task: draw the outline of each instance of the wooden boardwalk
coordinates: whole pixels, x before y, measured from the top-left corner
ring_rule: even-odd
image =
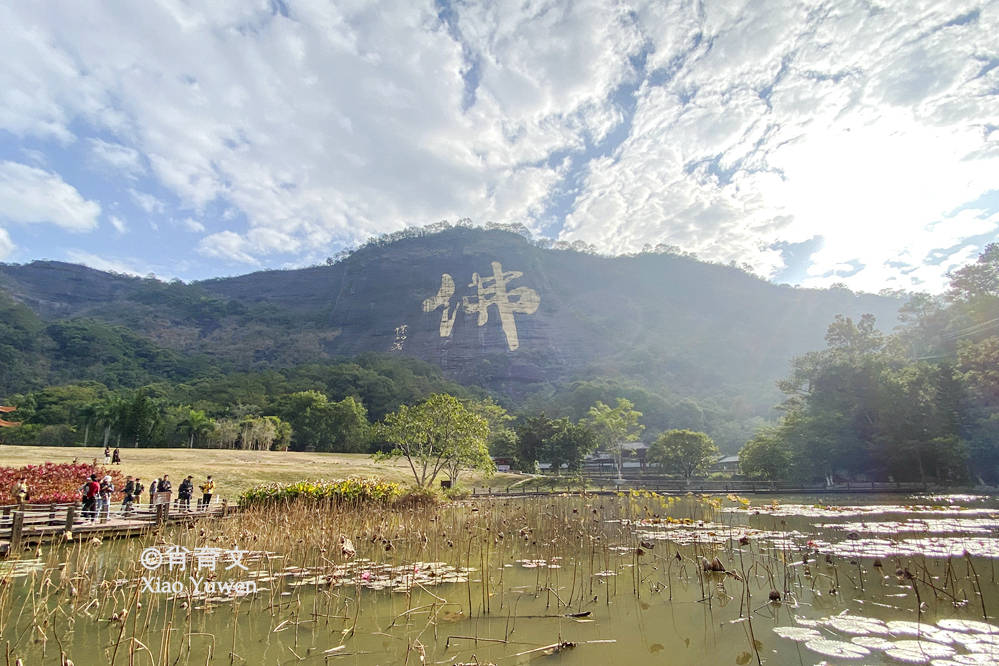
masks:
[[[162,524],[177,524],[210,517],[225,517],[236,514],[235,507],[229,506],[225,500],[212,503],[208,508],[184,511],[169,503],[134,505],[131,511],[123,512],[119,506],[99,518],[83,517],[80,503],[64,504],[32,504],[0,506],[0,556],[6,556],[21,549],[32,548],[47,542],[134,536],[144,533]]]

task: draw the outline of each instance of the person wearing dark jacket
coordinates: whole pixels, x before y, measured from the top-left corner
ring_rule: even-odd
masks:
[[[122,513],[130,513],[135,496],[135,482],[130,475],[126,480],[126,483],[122,491],[123,493],[123,499],[121,507]]]
[[[183,509],[190,512],[190,502],[194,489],[192,481],[192,476],[187,476],[181,483],[178,489],[178,496],[177,505],[178,509]]]

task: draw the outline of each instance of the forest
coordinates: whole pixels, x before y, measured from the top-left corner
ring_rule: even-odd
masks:
[[[826,333],[827,348],[796,357],[789,376],[778,384],[786,399],[779,405],[779,423],[762,429],[740,451],[741,470],[751,476],[769,479],[848,479],[995,482],[999,477],[999,244],[989,244],[975,262],[951,273],[950,290],[938,297],[914,294],[901,310],[901,324],[891,336],[881,333],[871,315],[855,320],[838,316]]]

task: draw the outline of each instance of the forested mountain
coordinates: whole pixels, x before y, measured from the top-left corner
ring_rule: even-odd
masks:
[[[331,363],[368,351],[417,358],[439,366],[447,379],[484,388],[509,405],[559,409],[576,418],[596,399],[628,396],[651,420],[650,432],[669,426],[698,427],[715,431],[768,414],[780,397],[775,385],[793,357],[821,347],[826,328],[836,315],[874,314],[883,329],[893,327],[899,302],[889,297],[855,294],[846,289],[814,290],[775,285],[732,267],[710,264],[671,251],[610,258],[580,250],[545,248],[509,231],[457,227],[413,231],[374,241],[328,265],[295,270],[267,271],[188,284],[116,275],[55,261],[0,266],[0,396],[70,381],[96,380],[110,387],[137,387],[156,382],[190,382],[200,378]],[[738,446],[747,432],[717,437],[725,450]]]

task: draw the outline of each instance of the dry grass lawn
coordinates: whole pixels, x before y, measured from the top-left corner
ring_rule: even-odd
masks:
[[[217,496],[234,498],[243,491],[256,485],[273,482],[290,483],[307,479],[332,479],[348,477],[373,477],[405,483],[413,483],[412,471],[404,460],[375,462],[368,454],[355,454],[195,449],[121,448],[122,474],[140,477],[146,487],[153,478],[169,474],[175,489],[183,477],[193,474],[196,490],[208,474],[213,474]],[[17,467],[46,462],[89,462],[96,459],[103,464],[103,447],[53,447],[0,445],[0,465]],[[466,487],[505,487],[525,477],[520,475],[499,473],[485,480],[481,474],[465,472],[459,481]]]

